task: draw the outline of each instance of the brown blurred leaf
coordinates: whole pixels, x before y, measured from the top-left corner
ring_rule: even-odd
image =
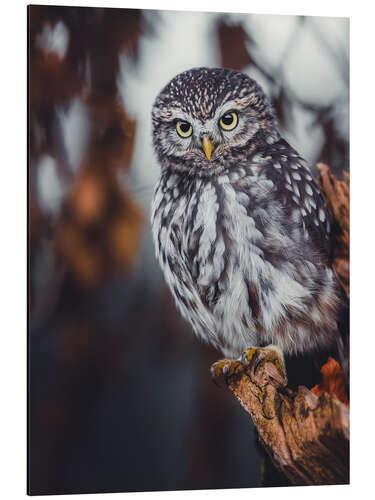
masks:
[[[240,70],[246,66],[252,63],[252,61],[247,48],[247,44],[250,40],[249,36],[241,24],[228,24],[223,20],[221,20],[217,28],[219,45],[221,60],[221,66],[227,68],[231,68],[236,70]]]
[[[130,168],[135,139],[136,123],[128,117],[118,97],[117,81],[119,66],[119,56],[122,51],[136,58],[139,38],[146,29],[142,11],[134,9],[97,9],[69,7],[31,6],[29,10],[30,90],[30,144],[32,165],[37,165],[40,154],[47,152],[56,159],[60,171],[63,164],[61,156],[65,154],[56,127],[56,106],[66,106],[76,94],[81,97],[89,116],[90,126],[89,143],[76,176],[71,175],[67,180],[67,194],[54,226],[54,248],[66,273],[74,278],[76,283],[85,287],[97,286],[115,273],[127,271],[135,258],[143,225],[143,215],[119,181],[118,171]],[[42,41],[55,27],[57,23],[63,23],[69,38],[66,52],[62,58],[47,45],[46,51]],[[33,210],[32,231],[36,231],[35,223],[37,211]]]
[[[91,118],[91,143],[65,204],[65,209],[59,233],[60,251],[67,270],[71,272],[78,283],[88,287],[96,286],[103,280],[118,272],[128,271],[136,256],[143,226],[143,216],[139,208],[120,184],[118,178],[118,170],[130,168],[135,138],[135,121],[129,119],[117,98],[98,92],[91,91],[87,96],[86,101]]]
[[[321,368],[321,372],[323,377],[321,383],[314,386],[310,391],[317,396],[321,396],[325,392],[331,395],[336,395],[338,399],[344,403],[344,404],[349,405],[349,402],[347,392],[347,384],[345,375],[343,370],[337,361],[330,356],[326,364]]]
[[[101,176],[97,172],[93,171],[94,172],[86,172],[77,178],[72,189],[71,196],[72,209],[75,213],[78,223],[84,226],[84,225],[97,222],[104,215],[103,211],[105,202]]]
[[[57,249],[67,271],[72,274],[78,284],[88,287],[96,286],[102,281],[112,276],[116,273],[128,271],[136,256],[140,238],[143,228],[143,214],[130,197],[116,182],[113,177],[96,175],[95,169],[90,169],[81,178],[66,207],[64,216],[59,228],[57,242]]]

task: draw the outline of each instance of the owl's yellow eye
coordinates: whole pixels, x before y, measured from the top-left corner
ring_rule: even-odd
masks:
[[[220,127],[224,130],[226,131],[230,131],[234,129],[237,126],[238,122],[238,116],[236,112],[232,111],[227,113],[220,118],[219,123]]]
[[[187,123],[189,122],[179,120],[176,124],[176,129],[178,133],[181,137],[185,138],[189,137],[192,133],[193,129],[190,123]]]

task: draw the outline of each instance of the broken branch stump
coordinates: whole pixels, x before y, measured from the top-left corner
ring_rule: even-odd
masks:
[[[294,485],[314,485],[345,484],[349,482],[349,408],[333,395],[323,393],[318,397],[305,387],[301,385],[296,393],[286,387],[287,383],[284,373],[280,368],[283,363],[277,352],[273,350],[270,358],[270,350],[259,348],[247,366],[238,361],[219,361],[213,365],[212,370],[219,379],[225,380],[226,384],[252,418],[262,444],[276,467],[287,476]]]

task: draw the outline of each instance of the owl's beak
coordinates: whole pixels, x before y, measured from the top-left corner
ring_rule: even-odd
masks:
[[[207,136],[204,136],[202,142],[202,144],[203,150],[206,156],[209,161],[211,160],[212,151],[214,150],[214,146],[213,144]]]

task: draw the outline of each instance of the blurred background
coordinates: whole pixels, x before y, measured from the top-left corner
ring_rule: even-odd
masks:
[[[209,366],[222,355],[198,341],[177,313],[154,256],[149,223],[150,199],[159,172],[151,142],[151,107],[158,92],[175,74],[195,66],[221,66],[240,69],[256,79],[273,101],[284,137],[313,165],[324,160],[339,177],[349,168],[349,20],[338,18],[149,11],[122,9],[32,6],[28,8],[29,38],[29,111],[29,448],[28,453],[29,493],[40,494],[251,487],[262,484],[261,462],[251,421],[229,392],[216,387],[210,380]]]

